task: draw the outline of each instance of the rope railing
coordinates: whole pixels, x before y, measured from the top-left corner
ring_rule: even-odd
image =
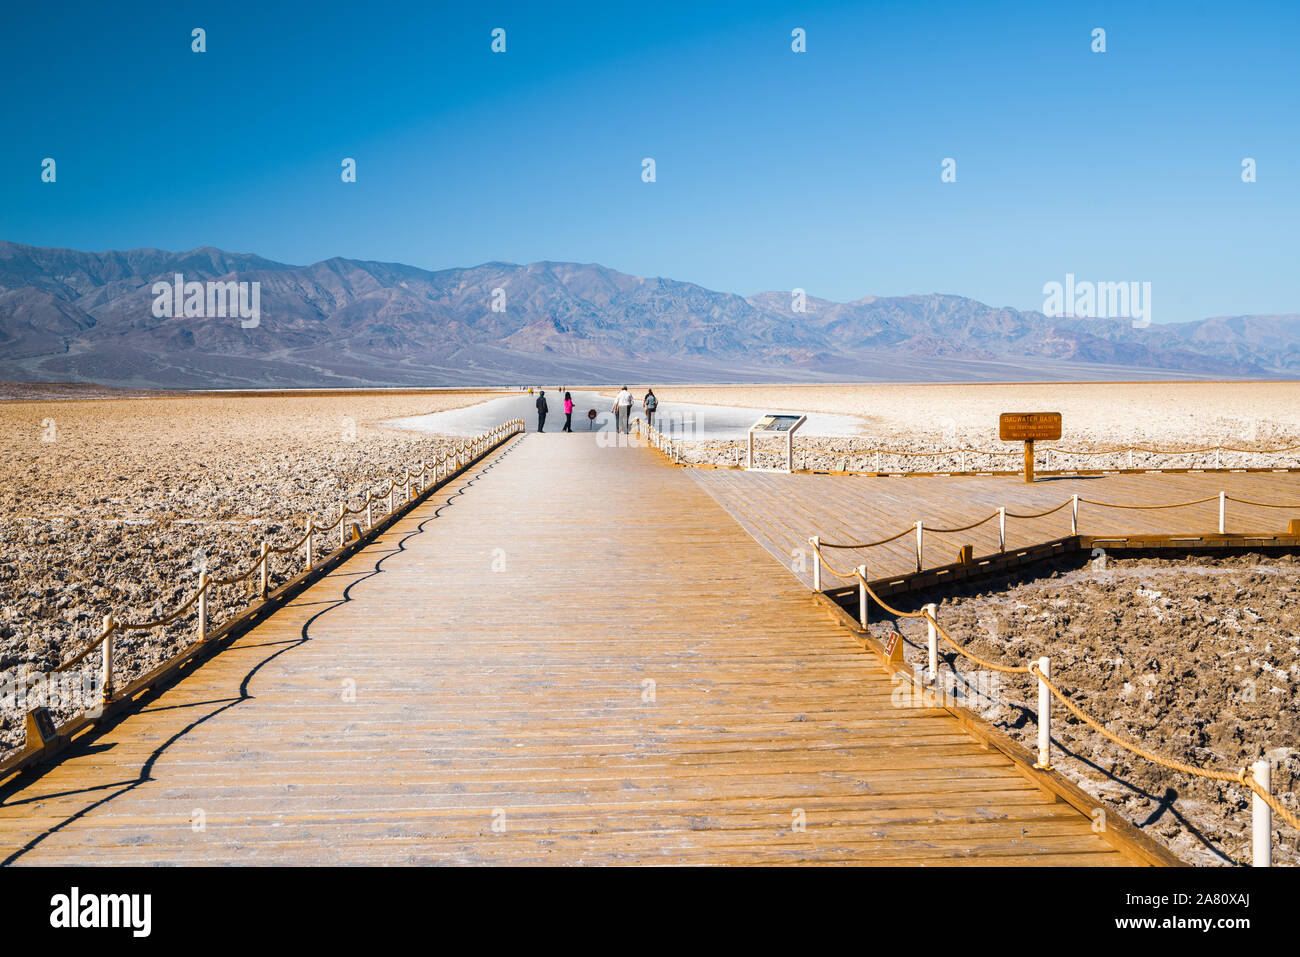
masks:
[[[419,470],[413,470],[409,464],[402,464],[402,484],[390,477],[387,487],[376,496],[373,491],[367,492],[362,506],[351,508],[346,501],[339,504],[339,516],[329,525],[319,525],[309,519],[304,534],[291,545],[276,547],[263,541],[257,561],[245,571],[225,577],[211,576],[205,570],[201,572],[197,589],[171,612],[150,620],[134,622],[116,620],[111,613],[104,616],[102,628],[97,636],[71,657],[50,669],[49,674],[64,673],[78,666],[97,649],[101,649],[101,691],[104,705],[113,701],[113,635],[120,631],[140,631],[166,626],[178,620],[198,604],[197,644],[208,640],[208,595],[215,588],[238,584],[260,573],[259,597],[264,600],[270,592],[269,559],[271,555],[289,555],[305,547],[305,572],[314,568],[313,535],[326,533],[341,525],[340,548],[346,545],[346,517],[365,513],[367,531],[374,526],[373,504],[387,496],[387,515],[395,514],[394,492],[401,490],[407,501],[412,500],[491,449],[502,440],[524,431],[524,421],[515,418],[465,442],[457,442],[450,450],[434,452],[432,469],[427,461],[419,462]],[[30,685],[42,681],[47,674],[38,672],[22,676],[20,681]]]
[[[966,531],[980,526],[999,516],[1000,512],[996,511],[984,518],[964,526],[949,528],[939,528],[929,527],[926,530],[942,534],[951,534]]]
[[[1133,452],[1162,455],[1202,454],[1215,451],[1235,452],[1245,454],[1280,454],[1300,449],[1300,443],[1273,448],[1259,447],[1254,448],[1223,445],[1217,445],[1183,449],[1177,448],[1157,448],[1138,445],[1117,446],[1101,449],[1072,449],[1048,445],[1039,445],[1036,451],[1067,455],[1092,456]],[[846,454],[859,455],[872,454],[893,455],[901,457],[934,457],[958,454],[962,452],[978,455],[1018,457],[1022,455],[1022,449],[982,449],[971,446],[959,446],[942,450],[927,450],[869,446],[854,449],[850,452],[821,450],[827,454]],[[716,449],[748,449],[745,442],[725,441],[709,447]]]
[[[1203,768],[1170,759],[1115,734],[1086,713],[1050,679],[1051,659],[1045,656],[1030,660],[1029,665],[1006,665],[983,658],[955,640],[938,621],[936,604],[929,603],[916,612],[906,612],[885,602],[866,581],[864,567],[855,570],[859,584],[861,608],[860,617],[863,628],[867,626],[867,597],[896,618],[925,620],[929,636],[927,682],[937,682],[937,637],[941,637],[955,652],[984,669],[1002,673],[1028,675],[1036,679],[1039,684],[1037,769],[1051,769],[1050,699],[1056,698],[1079,720],[1121,749],[1167,769],[1205,779],[1237,784],[1248,789],[1257,799],[1252,806],[1252,858],[1255,866],[1270,866],[1271,860],[1272,824],[1271,814],[1275,813],[1293,828],[1300,831],[1300,819],[1271,792],[1271,765],[1266,759],[1230,772]]]
[[[871,542],[863,543],[821,543],[821,548],[844,549],[864,549],[890,543],[905,535],[909,534],[913,529],[910,527],[898,533],[889,537]]]
[[[856,547],[822,542],[817,535],[809,539],[815,553],[814,590],[820,593],[822,565],[839,579],[857,579],[860,626],[865,630],[869,622],[869,601],[896,618],[925,620],[928,633],[927,683],[935,683],[938,676],[938,642],[940,638],[960,656],[991,672],[1032,676],[1038,683],[1038,753],[1035,768],[1051,769],[1051,700],[1057,699],[1080,721],[1123,750],[1164,768],[1204,779],[1237,784],[1252,793],[1252,860],[1255,866],[1270,866],[1272,858],[1272,814],[1276,814],[1293,828],[1300,830],[1300,819],[1271,792],[1271,763],[1265,759],[1229,772],[1203,768],[1170,759],[1114,733],[1083,711],[1051,678],[1051,660],[1046,656],[1031,659],[1027,665],[1002,664],[979,656],[957,640],[938,622],[938,606],[930,602],[914,613],[894,607],[880,597],[867,579],[867,564],[860,564],[844,575],[823,557],[821,549]],[[1002,518],[1001,547],[1005,551],[1005,518],[1041,518],[1072,504],[1072,532],[1078,535],[1078,507],[1080,503],[1113,508],[1173,508],[1199,505],[1219,500],[1219,533],[1224,534],[1226,502],[1231,501],[1262,507],[1300,509],[1300,504],[1270,503],[1239,499],[1220,492],[1218,496],[1153,506],[1139,506],[1082,499],[1077,495],[1047,511],[1027,514],[1011,513],[1001,507],[996,514]],[[919,572],[922,523],[917,521]],[[957,530],[963,531],[988,522],[992,516]],[[887,541],[895,540],[913,529],[907,529]]]
[[[1225,500],[1231,501],[1250,506],[1269,508],[1296,509],[1300,508],[1300,504],[1282,503],[1268,503],[1239,498],[1234,496],[1228,495]]]
[[[1030,671],[1074,716],[1111,742],[1131,753],[1165,768],[1200,778],[1244,785],[1268,804],[1270,810],[1282,817],[1291,827],[1300,830],[1300,820],[1267,789],[1257,781],[1251,766],[1243,766],[1234,772],[1227,772],[1193,766],[1167,758],[1137,744],[1122,738],[1104,727],[1082,710],[1049,679],[1046,669],[1042,668],[1041,660],[1028,666]]]
[[[979,657],[952,638],[948,632],[940,626],[927,606],[918,612],[906,612],[896,608],[883,601],[874,591],[864,577],[858,575],[862,591],[892,616],[908,619],[924,618],[950,646],[960,654],[988,669],[1004,673],[1030,674],[1029,666],[1013,666],[1001,665]]]
[[[1073,499],[1067,500],[1056,506],[1050,509],[1035,513],[1021,513],[1005,512],[1006,517],[1019,519],[1030,520],[1047,516],[1052,514],[1073,503]],[[1082,502],[1087,500],[1079,499]]]
[[[864,550],[891,543],[909,534],[916,533],[916,571],[923,569],[924,533],[951,534],[967,531],[983,525],[995,518],[999,518],[999,552],[1006,552],[1006,519],[1034,520],[1049,516],[1067,507],[1071,507],[1071,534],[1078,535],[1080,505],[1126,510],[1163,510],[1196,506],[1219,501],[1219,534],[1226,534],[1227,520],[1227,502],[1234,502],[1248,506],[1300,510],[1300,503],[1269,503],[1239,498],[1222,491],[1216,495],[1188,501],[1146,505],[1098,501],[1074,495],[1054,507],[1037,512],[1025,513],[1010,512],[1004,507],[985,517],[966,525],[950,528],[927,526],[923,520],[890,536],[867,542],[836,543],[823,541],[819,536],[808,540],[813,543],[817,561],[814,570],[814,580],[819,581],[820,567],[827,562],[822,553],[825,549],[848,550]],[[839,578],[851,578],[853,574],[841,575],[834,573]]]
[[[1198,505],[1215,500],[1218,496],[1210,496],[1204,498],[1185,502],[1151,505],[1107,503],[1084,498],[1079,499],[1080,503],[1112,508],[1130,510],[1160,510]]]

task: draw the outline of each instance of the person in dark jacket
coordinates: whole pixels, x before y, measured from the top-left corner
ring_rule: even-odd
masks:
[[[646,416],[647,425],[653,427],[654,414],[657,408],[657,398],[654,394],[652,389],[649,389],[643,400],[643,405]]]
[[[538,416],[538,432],[544,432],[544,424],[548,409],[544,390],[541,391],[536,401],[536,405]]]

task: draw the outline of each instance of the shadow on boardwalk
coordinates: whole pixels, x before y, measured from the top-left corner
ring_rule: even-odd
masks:
[[[155,713],[165,710],[213,707],[176,731],[148,755],[134,778],[36,797],[14,800],[37,778],[51,769],[52,765],[19,775],[0,790],[0,806],[12,808],[54,797],[62,798],[111,791],[37,834],[0,861],[0,866],[12,864],[67,826],[152,780],[152,770],[169,748],[208,721],[254,698],[249,689],[254,677],[271,662],[310,641],[312,627],[325,616],[353,600],[352,591],[358,584],[383,573],[385,562],[407,550],[407,543],[419,535],[463,494],[514,449],[513,442],[476,469],[471,477],[464,478],[418,525],[376,556],[373,547],[354,557],[344,569],[336,570],[335,575],[353,573],[356,565],[371,561],[371,568],[347,584],[339,598],[327,603],[303,622],[297,640],[258,644],[254,638],[256,631],[238,639],[242,649],[272,647],[276,649],[250,667],[239,682],[237,697],[159,706],[156,702],[164,694],[161,690],[141,700],[142,707],[124,712],[89,734],[59,757],[63,761],[80,756],[109,754],[115,745],[98,743],[106,732],[117,729],[143,711]]]

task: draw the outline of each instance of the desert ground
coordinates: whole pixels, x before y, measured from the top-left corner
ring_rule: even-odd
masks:
[[[463,406],[491,397],[487,392],[217,395],[0,402],[0,555],[0,688],[7,687],[18,669],[45,670],[59,663],[96,636],[105,612],[127,620],[152,618],[169,611],[193,591],[203,562],[214,576],[245,570],[255,560],[263,539],[282,547],[300,538],[309,517],[328,525],[345,498],[355,507],[367,490],[377,490],[408,463],[424,458],[448,440],[377,426],[384,420]],[[172,655],[194,637],[192,612],[172,626],[117,637],[117,680],[129,680]],[[209,614],[218,624],[249,603],[253,594],[243,584],[216,589]],[[0,753],[22,743],[23,721],[12,700],[0,705]],[[285,559],[272,563],[273,585],[302,569]],[[317,554],[325,555],[338,545],[336,536],[316,535]],[[84,390],[54,390],[43,394],[81,396]]]
[[[655,390],[660,402],[658,415],[665,429],[671,429],[673,402],[725,405],[855,416],[862,421],[861,435],[853,438],[820,437],[802,432],[796,436],[797,468],[875,471],[877,447],[911,454],[883,455],[878,465],[886,471],[992,470],[1017,468],[1021,447],[998,440],[997,421],[1001,412],[1059,411],[1064,419],[1062,441],[1038,443],[1040,469],[1048,466],[1044,456],[1050,448],[1096,452],[1130,446],[1185,450],[1221,445],[1253,451],[1220,453],[1218,463],[1224,467],[1300,465],[1300,448],[1273,455],[1265,450],[1300,444],[1300,382],[1114,382],[1106,383],[990,384],[933,384],[666,386]],[[1161,455],[1142,452],[1076,456],[1053,452],[1053,468],[1200,467],[1215,466],[1215,452]],[[737,443],[708,440],[692,442],[689,427],[682,434],[687,443],[683,462],[705,464],[739,464],[742,451]],[[639,400],[646,387],[632,388]]]

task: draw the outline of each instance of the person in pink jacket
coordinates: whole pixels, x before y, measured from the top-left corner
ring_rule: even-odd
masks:
[[[566,419],[562,431],[567,432],[572,432],[571,422],[574,404],[569,392],[564,393],[563,409]]]

